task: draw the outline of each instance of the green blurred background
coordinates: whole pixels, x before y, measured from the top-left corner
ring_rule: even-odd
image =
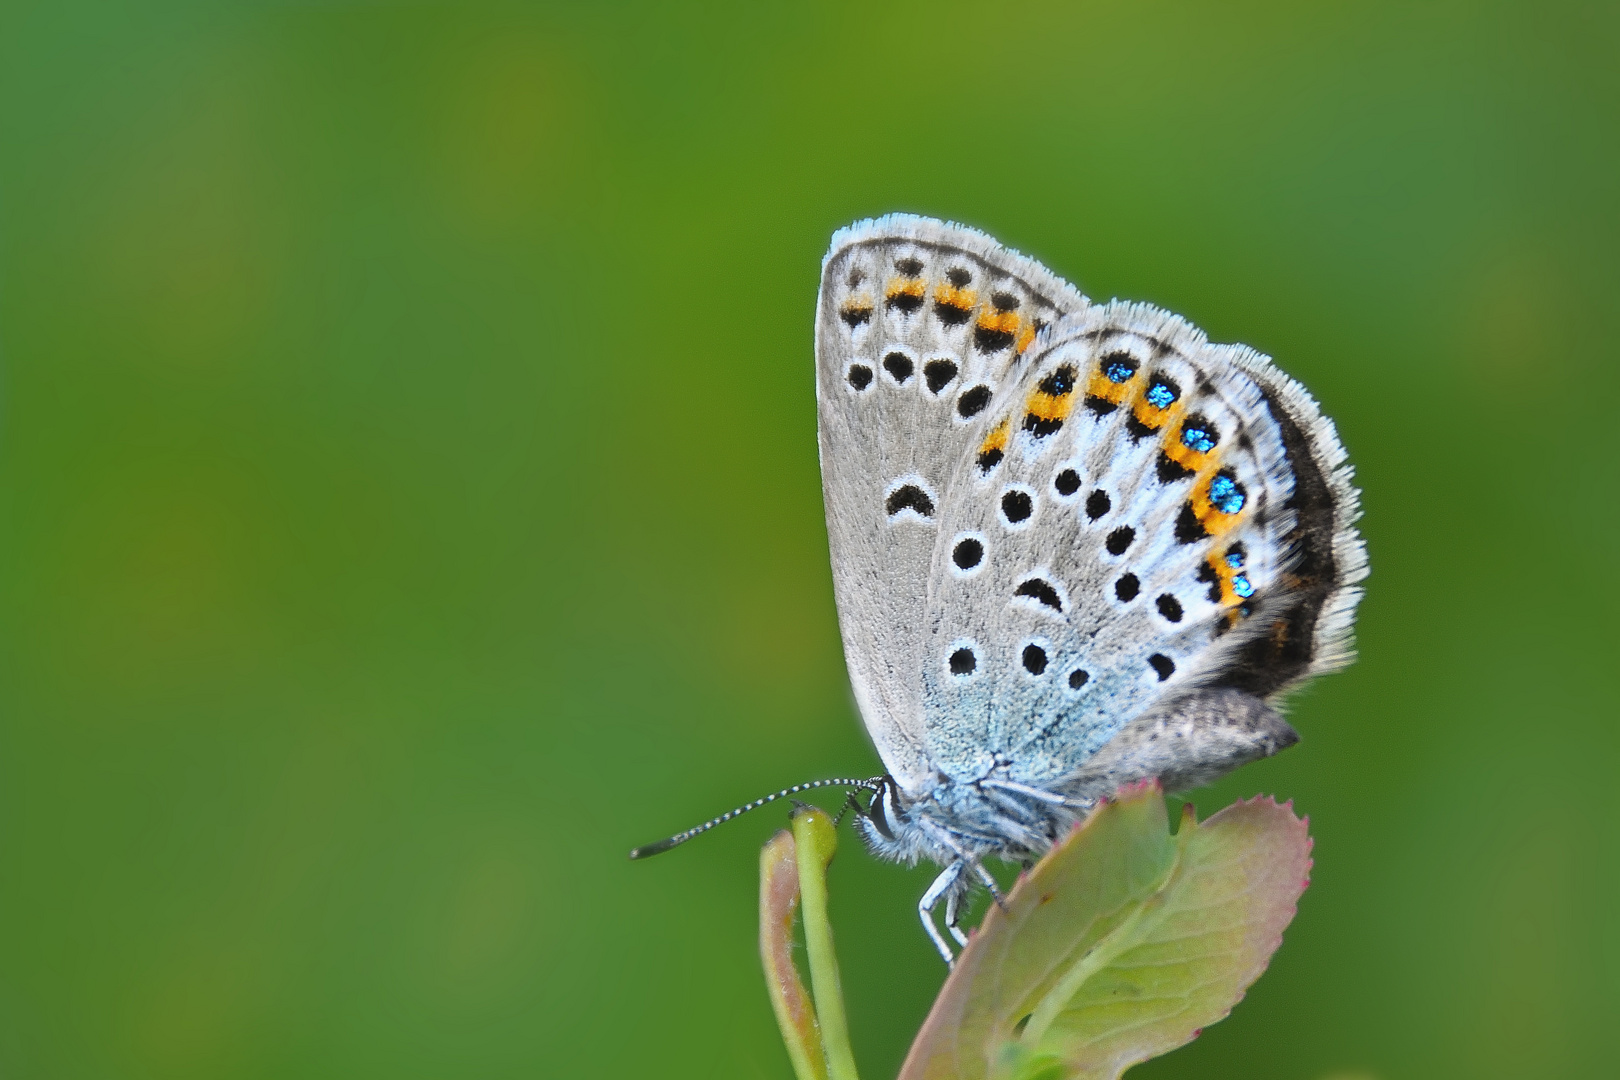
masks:
[[[819,259],[835,227],[892,209],[960,218],[1040,258],[1094,296],[1149,300],[1276,356],[1335,416],[1360,472],[1373,567],[1355,667],[1296,700],[1303,745],[1197,796],[1204,812],[1259,790],[1293,798],[1317,836],[1314,882],[1272,967],[1226,1023],[1131,1077],[1597,1077],[1620,1060],[1620,850],[1612,820],[1617,530],[1614,414],[1620,245],[1620,20],[1614,4],[1161,3],[667,6],[331,3],[6,5],[0,23],[0,1072],[9,1077],[789,1077],[755,959],[756,848],[784,817],[767,810],[652,863],[629,864],[626,850],[786,783],[878,769],[852,709],[836,631],[816,460],[810,342]],[[848,839],[831,883],[857,1051],[869,1078],[892,1076],[944,973],[913,915],[927,874],[873,863]]]

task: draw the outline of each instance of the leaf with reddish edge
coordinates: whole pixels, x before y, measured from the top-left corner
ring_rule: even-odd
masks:
[[[1178,833],[1171,837],[1162,791],[1153,782],[1124,788],[1020,879],[1002,908],[993,907],[958,960],[905,1062],[899,1080],[1116,1080],[1129,1066],[1171,1051],[1226,1015],[1268,963],[1307,883],[1311,854],[1306,822],[1268,797],[1237,803],[1198,824],[1189,805]]]
[[[760,949],[771,1001],[797,1080],[828,1080],[817,1018],[808,993],[792,959],[794,918],[799,901],[799,872],[794,836],[781,830],[766,845],[761,853],[760,920]]]

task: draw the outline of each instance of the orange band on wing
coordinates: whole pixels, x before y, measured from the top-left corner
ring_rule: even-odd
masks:
[[[968,320],[977,301],[977,295],[974,290],[958,287],[945,282],[936,287],[934,294],[935,303],[943,321],[950,325],[957,325]]]
[[[976,324],[978,329],[989,332],[1016,335],[1019,329],[1021,321],[1016,312],[987,309],[980,314]]]
[[[896,306],[907,312],[914,311],[922,304],[926,291],[926,286],[922,278],[896,278],[889,281],[885,294],[886,303],[890,306]]]
[[[991,430],[979,449],[979,454],[982,455],[993,452],[998,453],[1004,452],[1008,442],[1010,425],[1008,420],[1004,419]]]

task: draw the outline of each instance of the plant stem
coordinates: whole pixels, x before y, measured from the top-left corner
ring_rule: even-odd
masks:
[[[760,949],[772,1004],[797,1080],[828,1080],[817,1019],[810,997],[793,963],[793,921],[799,898],[795,841],[791,834],[782,830],[767,843],[761,853],[760,926]]]
[[[795,812],[792,821],[796,847],[805,936],[814,998],[830,1080],[859,1080],[849,1039],[840,978],[827,911],[826,869],[836,850],[837,838],[831,819],[821,810],[811,807]]]

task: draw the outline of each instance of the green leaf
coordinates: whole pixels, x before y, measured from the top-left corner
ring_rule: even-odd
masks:
[[[1199,825],[1188,805],[1178,834],[1171,837],[1162,793],[1155,783],[1125,789],[1061,842],[1015,887],[1002,908],[993,908],[957,962],[907,1058],[900,1080],[1115,1080],[1130,1066],[1185,1044],[1210,1024],[1223,1018],[1265,968],[1308,880],[1310,844],[1305,822],[1269,798],[1233,804]]]

